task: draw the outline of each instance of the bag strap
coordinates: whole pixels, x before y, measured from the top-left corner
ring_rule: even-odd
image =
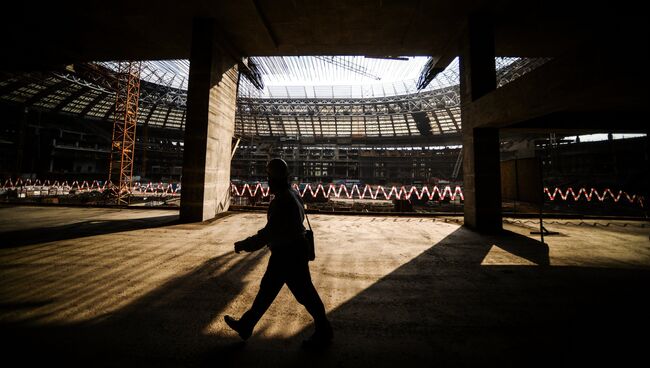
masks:
[[[304,207],[307,207],[303,205],[304,213],[305,217],[307,220],[310,231],[313,231],[309,221],[309,219],[307,215],[306,208]]]
[[[306,209],[306,205],[294,195],[295,194],[298,194],[294,192],[295,193],[293,194],[291,194],[294,199],[297,203],[298,205],[303,207],[303,210],[305,217],[307,220],[309,228],[309,230],[313,231],[307,215]]]

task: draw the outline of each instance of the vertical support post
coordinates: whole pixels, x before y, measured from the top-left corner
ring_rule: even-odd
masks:
[[[236,61],[226,55],[218,44],[217,26],[214,19],[196,18],[193,22],[187,109],[187,116],[184,137],[184,144],[180,219],[185,222],[203,221],[214,218],[216,214],[227,210],[230,203],[230,178],[231,142],[234,132],[238,71]]]
[[[25,147],[25,137],[28,123],[29,109],[25,107],[18,123],[18,128],[16,132],[15,147],[16,158],[15,165],[14,176],[16,180],[22,176],[20,175],[24,172],[23,167]]]
[[[460,88],[463,142],[464,212],[464,225],[486,232],[498,231],[502,229],[499,136],[498,129],[480,127],[481,122],[476,120],[467,111],[468,105],[496,88],[496,78],[494,40],[494,31],[488,14],[472,14],[468,20],[468,25],[460,46]]]
[[[146,178],[148,173],[147,171],[147,167],[148,139],[148,120],[147,120],[144,125],[142,131],[143,131],[142,148],[142,155],[141,172],[141,176],[142,178]],[[154,107],[151,107],[151,108],[153,112]]]
[[[545,201],[543,190],[543,167],[542,162],[540,159],[538,162],[539,177],[540,179],[539,187],[542,189],[539,192],[539,204],[540,226],[540,234],[541,242],[543,245],[544,241],[544,235],[545,229],[543,223],[543,213],[544,199]]]

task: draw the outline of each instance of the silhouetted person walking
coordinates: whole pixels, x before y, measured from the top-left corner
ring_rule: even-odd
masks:
[[[251,308],[238,320],[228,315],[224,317],[226,323],[245,340],[251,335],[254,327],[271,304],[285,283],[296,298],[307,310],[314,319],[315,331],[311,337],[303,342],[304,347],[320,346],[330,342],[333,336],[332,328],[326,316],[324,305],[312,283],[308,263],[307,247],[305,243],[304,210],[299,194],[291,188],[288,180],[289,172],[286,162],[281,159],[272,159],[267,166],[270,192],[275,195],[269,206],[266,226],[255,235],[235,243],[235,252],[245,251],[250,252],[258,250],[267,245],[271,251],[271,256],[265,273],[261,281],[260,288]]]

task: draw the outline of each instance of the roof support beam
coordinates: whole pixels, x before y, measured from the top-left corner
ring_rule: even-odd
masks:
[[[313,116],[310,116],[310,118],[312,126],[313,136],[315,137],[317,134],[314,121]]]
[[[318,117],[318,118],[320,130],[321,137],[324,136],[323,133],[323,125],[320,114]]]
[[[389,114],[389,116],[391,123],[394,135],[396,136],[397,135],[397,131],[396,130],[394,121],[393,116],[392,114]]]
[[[434,111],[431,112],[431,113],[434,118],[435,121],[439,129],[440,134],[444,134],[446,132],[444,132],[441,124],[438,117],[436,112]]]
[[[279,118],[279,120],[282,131],[284,136],[287,136],[287,133],[284,121],[282,118],[282,116],[277,116],[275,119],[276,123],[277,122]]]
[[[157,104],[151,105],[149,106],[150,110],[145,120],[145,124],[148,125],[151,118],[153,114],[159,105],[159,103],[155,103]]]
[[[182,130],[184,129],[185,122],[186,118],[187,110],[185,109],[183,109],[182,118],[181,116],[181,121],[179,129]]]
[[[273,131],[269,116],[267,115],[265,116],[266,120],[269,131],[269,135],[272,136],[273,136]]]
[[[403,114],[404,119],[408,132],[409,136],[411,136],[413,135],[411,130],[410,125],[409,123],[407,114]]]
[[[255,131],[257,136],[261,135],[260,134],[259,131],[258,124],[257,120],[256,115],[253,115],[253,119]]]
[[[378,134],[381,138],[382,134],[382,128],[381,123],[379,117],[379,115],[376,115],[376,118],[378,130]]]
[[[364,132],[364,133],[367,138],[368,135],[367,126],[367,122],[365,114],[365,105],[362,105],[362,109],[364,114],[363,114]]]
[[[302,134],[300,127],[300,123],[298,118],[299,117],[295,116],[295,120],[296,126],[297,128],[298,136],[299,138]]]
[[[166,127],[169,116],[174,107],[173,105],[170,105],[166,113],[165,117],[163,121],[163,126],[161,127],[165,128]]]
[[[452,113],[451,109],[447,108],[446,110],[450,117],[450,118],[456,129],[456,131],[460,132],[461,130],[461,128],[457,122],[455,118],[453,113]]]
[[[111,117],[115,114],[116,101],[112,101],[114,102],[110,105],[110,107],[106,112],[104,115],[103,119],[106,120],[113,120]]]

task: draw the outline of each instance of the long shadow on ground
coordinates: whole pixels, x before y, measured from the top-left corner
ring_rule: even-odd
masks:
[[[329,313],[336,332],[336,339],[330,348],[316,352],[305,352],[298,348],[303,332],[288,341],[255,337],[242,345],[234,335],[222,336],[205,332],[205,328],[242,292],[244,276],[262,260],[264,252],[244,256],[227,270],[223,268],[235,255],[230,253],[211,259],[191,272],[170,282],[109,316],[88,322],[61,326],[2,325],[2,335],[8,354],[17,356],[27,363],[54,362],[92,366],[364,366],[374,367],[413,366],[563,366],[608,363],[626,366],[644,359],[643,340],[633,337],[635,333],[646,334],[649,326],[647,315],[649,304],[644,295],[650,280],[650,271],[646,269],[615,269],[549,266],[548,248],[535,240],[509,232],[492,236],[482,236],[464,228],[460,228],[441,241]],[[492,266],[482,264],[493,246],[527,260],[531,265]]]
[[[81,221],[65,225],[50,227],[0,232],[0,249],[17,248],[30,245],[63,240],[77,239],[83,237],[115,233],[120,232],[168,226],[177,223],[179,218],[178,214],[122,220],[99,220]]]
[[[636,364],[646,358],[642,341],[636,337],[648,330],[648,308],[650,304],[644,296],[650,277],[650,270],[616,269],[549,266],[548,246],[537,241],[508,231],[492,236],[481,235],[461,227],[423,253],[329,313],[337,333],[336,344],[320,357],[323,365],[369,366],[374,367],[409,366],[579,366],[591,363]],[[500,248],[532,265],[485,265],[484,260],[493,247]]]
[[[5,324],[2,328],[2,339],[7,352],[16,354],[19,362],[30,364],[53,363],[80,366],[182,366],[216,350],[228,350],[241,345],[237,339],[216,339],[203,331],[222,311],[226,305],[242,292],[242,279],[264,257],[266,252],[246,255],[225,270],[225,265],[234,258],[234,251],[209,260],[186,275],[172,280],[115,313],[86,322],[54,326],[40,326],[27,323]]]

